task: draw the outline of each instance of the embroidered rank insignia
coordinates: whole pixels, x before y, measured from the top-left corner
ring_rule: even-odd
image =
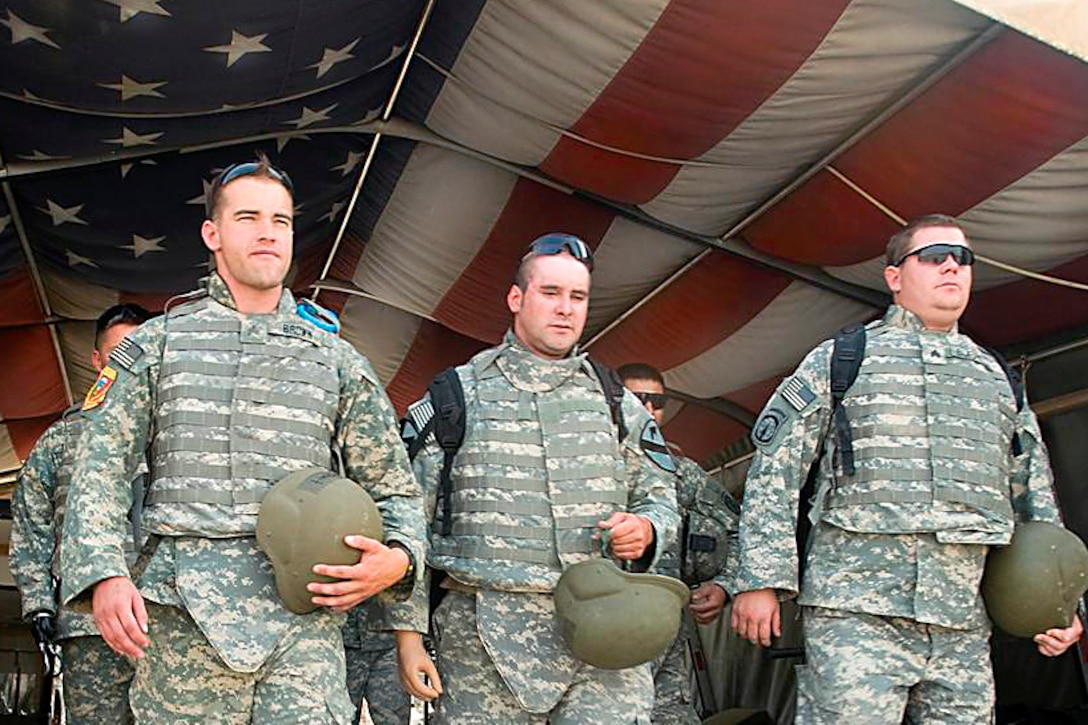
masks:
[[[645,424],[640,437],[640,446],[644,453],[660,468],[670,473],[676,473],[677,465],[671,454],[661,431],[654,420],[650,420]]]
[[[96,381],[86,395],[82,408],[83,411],[88,411],[98,406],[104,401],[109,390],[117,377],[117,371],[108,364],[101,371]]]
[[[131,371],[136,362],[144,355],[144,350],[136,343],[127,338],[123,338],[112,351],[109,358],[109,362],[127,370]]]
[[[796,377],[791,377],[783,386],[779,391],[783,399],[799,412],[803,410],[814,401],[816,396],[803,381]]]

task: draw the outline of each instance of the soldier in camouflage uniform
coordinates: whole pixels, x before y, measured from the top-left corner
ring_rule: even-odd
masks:
[[[700,624],[710,623],[719,616],[728,598],[728,588],[735,565],[736,543],[740,508],[736,501],[694,461],[672,449],[678,468],[675,480],[678,509],[681,516],[681,537],[687,532],[689,541],[682,548],[677,541],[665,554],[672,560],[658,568],[661,573],[680,578],[693,589],[689,608],[693,619]],[[688,654],[688,638],[699,636],[686,616],[673,646],[651,663],[655,690],[652,720],[655,725],[696,725],[701,721],[694,708],[691,687],[691,660]],[[617,370],[625,386],[644,404],[659,426],[663,424],[666,400],[664,380],[660,371],[645,363],[628,363]],[[695,508],[698,520],[691,519]],[[713,550],[700,552],[712,544]],[[709,573],[711,578],[702,580]]]
[[[433,523],[429,565],[445,573],[446,595],[434,614],[438,672],[423,648],[421,633],[427,630],[427,602],[425,594],[390,611],[397,632],[402,681],[415,696],[436,700],[436,723],[552,724],[649,722],[652,691],[648,665],[610,672],[576,661],[560,635],[552,592],[565,566],[601,554],[600,534],[606,531],[609,551],[641,572],[655,564],[661,549],[656,543],[673,539],[677,520],[673,487],[668,478],[674,465],[655,424],[635,398],[617,385],[616,407],[629,433],[620,441],[603,385],[590,361],[575,348],[587,315],[592,258],[585,243],[573,236],[553,234],[538,239],[530,248],[506,297],[514,324],[500,345],[483,352],[455,370],[464,390],[466,434],[452,467],[452,491],[440,497],[437,491],[443,456],[432,437],[415,460],[417,476],[424,486],[427,516]],[[409,408],[408,423],[418,432],[434,414],[427,398]],[[431,688],[419,682],[421,673],[431,678]]]
[[[1026,404],[1018,413],[1011,386],[999,362],[957,329],[970,294],[973,256],[960,225],[952,217],[933,215],[914,221],[889,240],[885,278],[894,300],[883,319],[869,326],[863,363],[843,402],[853,440],[854,475],[847,474],[832,421],[829,386],[832,343],[818,345],[777,389],[752,430],[757,452],[749,471],[740,534],[740,564],[734,587],[733,626],[739,634],[764,647],[780,632],[778,600],[798,595],[798,560],[795,541],[798,495],[811,462],[819,456],[818,486],[811,517],[813,522],[799,602],[802,606],[808,664],[799,670],[797,723],[900,723],[905,716],[912,723],[990,723],[994,698],[988,639],[991,627],[978,590],[988,549],[1008,543],[1016,520],[1058,521],[1047,454],[1036,419]],[[1082,626],[1077,618],[1070,627],[1037,634],[1039,650],[1053,657],[1078,639]]]
[[[130,662],[111,651],[99,636],[91,616],[59,606],[55,579],[59,577],[60,561],[59,546],[67,496],[70,489],[76,446],[84,423],[79,404],[72,407],[40,437],[20,473],[12,502],[12,527],[9,560],[13,576],[20,592],[23,615],[34,623],[36,636],[49,636],[60,643],[64,665],[64,701],[67,724],[72,725],[93,725],[97,723],[126,723],[132,721],[128,700],[128,688],[134,671]],[[106,309],[96,321],[92,363],[96,370],[102,370],[116,344],[151,316],[147,310],[135,304],[119,304]],[[126,550],[134,553],[136,546],[130,529],[126,539]],[[141,474],[133,481],[134,490],[142,491],[145,476]]]
[[[130,696],[137,723],[349,723],[353,713],[347,694],[341,627],[346,609],[390,587],[406,597],[415,582],[413,561],[423,562],[425,533],[419,489],[398,436],[393,410],[368,362],[346,342],[297,316],[294,297],[281,285],[291,262],[293,202],[289,178],[262,159],[232,166],[219,174],[208,193],[208,217],[201,229],[205,245],[214,253],[217,270],[204,289],[144,326],[117,347],[84,406],[88,419],[80,447],[62,547],[62,601],[92,600],[96,626],[112,649],[137,660]],[[270,560],[257,546],[254,532],[261,499],[273,484],[290,473],[312,467],[330,469],[334,452],[340,453],[346,475],[364,487],[382,512],[386,544],[355,535],[344,541],[364,554],[355,566],[315,565],[314,571],[339,581],[308,584],[318,610],[301,616],[288,611],[277,594]],[[122,553],[126,512],[133,498],[124,475],[150,447],[150,478],[142,519],[149,536],[131,580]]]
[[[350,610],[343,631],[346,658],[347,686],[350,699],[360,713],[364,699],[373,725],[409,725],[411,710],[411,698],[401,686],[399,679],[395,635],[382,626],[382,611],[376,602],[366,602]]]

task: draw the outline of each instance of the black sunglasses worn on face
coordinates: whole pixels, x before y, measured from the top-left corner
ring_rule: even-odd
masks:
[[[925,246],[910,252],[905,255],[892,266],[899,267],[911,256],[917,256],[920,262],[927,264],[940,265],[951,255],[960,266],[970,266],[974,264],[975,256],[971,249],[963,245],[944,243],[938,243]]]
[[[218,186],[222,188],[235,179],[256,173],[261,166],[260,162],[252,161],[233,164],[222,171],[219,177]],[[266,167],[270,176],[284,186],[293,195],[293,185],[287,173],[268,164]]]
[[[648,405],[657,411],[664,408],[667,401],[667,395],[664,393],[638,392],[633,393],[644,405]]]
[[[566,252],[587,266],[588,270],[593,271],[593,257],[592,252],[586,243],[575,235],[559,233],[550,233],[539,238],[532,242],[526,254],[547,255],[554,255]]]

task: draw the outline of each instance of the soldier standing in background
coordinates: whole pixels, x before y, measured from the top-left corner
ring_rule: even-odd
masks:
[[[728,598],[727,588],[736,565],[730,566],[728,557],[735,557],[740,508],[736,501],[693,460],[673,450],[677,466],[675,481],[678,510],[681,516],[680,537],[668,550],[669,564],[662,563],[658,572],[682,579],[693,590],[689,609],[695,622],[706,625],[719,616]],[[651,663],[655,689],[652,722],[656,725],[696,725],[701,721],[694,708],[691,687],[691,658],[688,652],[688,639],[699,636],[686,616],[673,646]],[[627,363],[616,370],[623,383],[645,405],[659,427],[663,424],[666,399],[664,379],[656,368],[644,363]]]
[[[436,700],[436,723],[545,724],[645,722],[651,709],[652,686],[647,665],[618,670],[598,669],[575,659],[560,634],[552,591],[565,567],[600,554],[604,532],[609,552],[641,572],[656,563],[665,542],[673,540],[677,520],[671,474],[675,468],[654,421],[611,372],[605,377],[575,347],[584,327],[590,295],[591,252],[582,240],[566,234],[549,234],[532,243],[506,296],[514,324],[501,343],[454,370],[463,393],[464,439],[452,463],[448,489],[441,492],[443,454],[428,426],[446,405],[425,398],[409,408],[404,437],[414,443],[417,434],[427,443],[415,459],[416,473],[424,487],[426,511],[433,525],[428,565],[445,574],[446,595],[434,614],[438,671],[421,644],[427,628],[428,603],[425,591],[390,612],[397,632],[402,682],[417,697]],[[421,673],[431,678],[430,688],[420,682]]]
[[[734,586],[733,627],[742,636],[765,648],[780,632],[779,599],[800,595],[808,661],[798,674],[797,723],[901,723],[905,714],[910,722],[990,723],[995,702],[989,648],[990,622],[978,591],[988,549],[1009,543],[1015,520],[1058,521],[1047,454],[1035,417],[1026,404],[1019,410],[1003,364],[957,329],[969,299],[974,257],[961,226],[951,216],[931,215],[913,221],[889,240],[884,277],[894,299],[883,319],[867,327],[861,368],[838,409],[830,403],[831,340],[815,348],[777,389],[754,426],[752,435],[757,451],[749,471],[740,530],[740,563]],[[799,493],[811,463],[820,459],[804,579],[799,587],[795,533]],[[1055,657],[1079,639],[1083,627],[1077,617],[1071,627],[1039,633],[1035,638],[1041,653]]]
[[[368,362],[346,342],[297,316],[295,298],[282,286],[293,255],[293,203],[290,179],[263,159],[231,166],[218,175],[208,193],[202,239],[215,258],[216,270],[203,289],[134,333],[119,346],[100,375],[79,450],[62,547],[62,598],[67,604],[92,598],[96,625],[112,649],[137,660],[130,696],[137,723],[346,723],[353,713],[346,691],[341,612],[390,587],[405,597],[415,584],[414,562],[423,562],[424,527],[419,490],[398,435],[393,410]],[[254,537],[260,501],[275,482],[309,467],[331,470],[334,452],[341,454],[344,474],[363,487],[381,510],[386,543],[355,535],[344,541],[364,554],[355,566],[315,565],[314,571],[340,581],[308,584],[317,611],[294,615],[276,592],[271,562]],[[125,517],[133,496],[123,476],[150,447],[150,482],[142,519],[149,536],[131,579],[123,557]]]
[[[64,701],[67,724],[132,723],[127,691],[135,670],[130,662],[113,652],[102,640],[90,614],[75,612],[57,602],[58,589],[56,581],[60,573],[60,541],[67,497],[71,487],[76,448],[84,421],[80,402],[70,408],[41,436],[20,472],[12,503],[12,527],[9,563],[21,596],[23,616],[31,621],[38,643],[60,641],[64,666]],[[97,372],[104,368],[113,349],[127,335],[152,316],[145,308],[135,304],[119,304],[106,309],[96,320],[92,364]],[[142,492],[147,466],[140,465],[132,490]],[[130,528],[125,542],[131,566],[137,546]]]
[[[382,611],[376,602],[367,601],[348,611],[348,618],[343,630],[346,659],[347,685],[349,696],[357,711],[357,721],[361,715],[364,699],[373,725],[408,725],[411,713],[411,697],[400,684],[394,634],[381,628]]]

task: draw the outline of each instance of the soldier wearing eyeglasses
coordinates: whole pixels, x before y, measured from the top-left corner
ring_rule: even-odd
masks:
[[[428,629],[426,595],[389,610],[397,631],[402,683],[417,697],[436,700],[435,722],[507,725],[647,722],[653,690],[647,665],[606,671],[577,660],[562,638],[553,592],[565,567],[602,553],[601,535],[607,531],[607,551],[639,572],[657,564],[666,542],[675,536],[677,517],[670,475],[674,467],[655,424],[638,400],[613,379],[617,397],[612,399],[598,370],[576,346],[586,322],[593,258],[585,242],[569,234],[549,234],[535,241],[524,256],[505,300],[514,320],[501,344],[482,352],[454,370],[463,392],[463,441],[452,460],[449,488],[440,494],[444,456],[430,426],[445,404],[426,398],[409,407],[405,437],[414,445],[420,435],[424,443],[413,463],[424,490],[427,518],[433,523],[427,567],[443,575],[444,596],[433,617],[438,667],[423,648],[422,633]]]
[[[841,404],[851,436],[838,434],[829,387],[833,342],[819,344],[777,389],[752,430],[756,453],[748,475],[740,532],[740,563],[734,586],[733,627],[740,635],[765,648],[780,633],[779,600],[798,596],[803,612],[807,662],[798,673],[797,723],[901,723],[990,723],[995,703],[989,651],[990,623],[979,592],[988,549],[1009,543],[1016,520],[1058,521],[1050,468],[1037,421],[1027,404],[1019,410],[1003,364],[957,327],[970,297],[974,256],[960,223],[946,215],[929,215],[910,222],[887,245],[884,278],[894,300],[882,319],[867,326],[862,363]],[[798,552],[795,540],[799,493],[813,461],[819,467],[807,551]],[[1078,639],[1083,627],[1076,617],[1070,627],[1040,633],[1034,638],[1042,654],[1056,657]],[[798,583],[798,553],[806,560],[804,579]]]
[[[727,601],[731,575],[735,568],[736,542],[740,508],[731,495],[696,463],[673,447],[673,456],[678,466],[674,480],[681,523],[678,539],[669,546],[660,572],[680,579],[692,589],[690,609],[691,619],[700,624],[708,624],[719,616]],[[700,721],[693,704],[691,680],[691,659],[688,653],[688,639],[699,636],[686,616],[681,630],[672,646],[652,662],[651,669],[654,680],[654,702],[652,721],[655,725],[697,725]],[[628,363],[618,368],[617,372],[625,385],[645,406],[659,426],[664,423],[667,398],[663,375],[654,367],[645,363]]]
[[[412,561],[423,561],[424,526],[420,493],[399,438],[393,410],[369,363],[346,342],[298,316],[293,295],[282,286],[293,254],[293,190],[288,176],[261,159],[231,166],[218,175],[210,189],[201,234],[217,265],[205,288],[184,298],[118,344],[83,406],[86,421],[77,454],[62,548],[62,598],[67,605],[93,607],[95,624],[109,647],[137,663],[129,698],[137,723],[348,723],[354,713],[346,692],[342,613],[367,598],[391,588],[391,596],[407,596],[416,582]],[[295,615],[277,594],[270,558],[257,546],[255,531],[261,500],[274,483],[298,470],[329,467],[338,453],[346,476],[363,486],[382,512],[385,543],[355,535],[344,541],[364,554],[356,566],[315,565],[314,571],[334,581],[308,584],[317,611]],[[132,496],[128,473],[150,447],[150,478],[141,521],[149,537],[131,574],[122,554]]]

